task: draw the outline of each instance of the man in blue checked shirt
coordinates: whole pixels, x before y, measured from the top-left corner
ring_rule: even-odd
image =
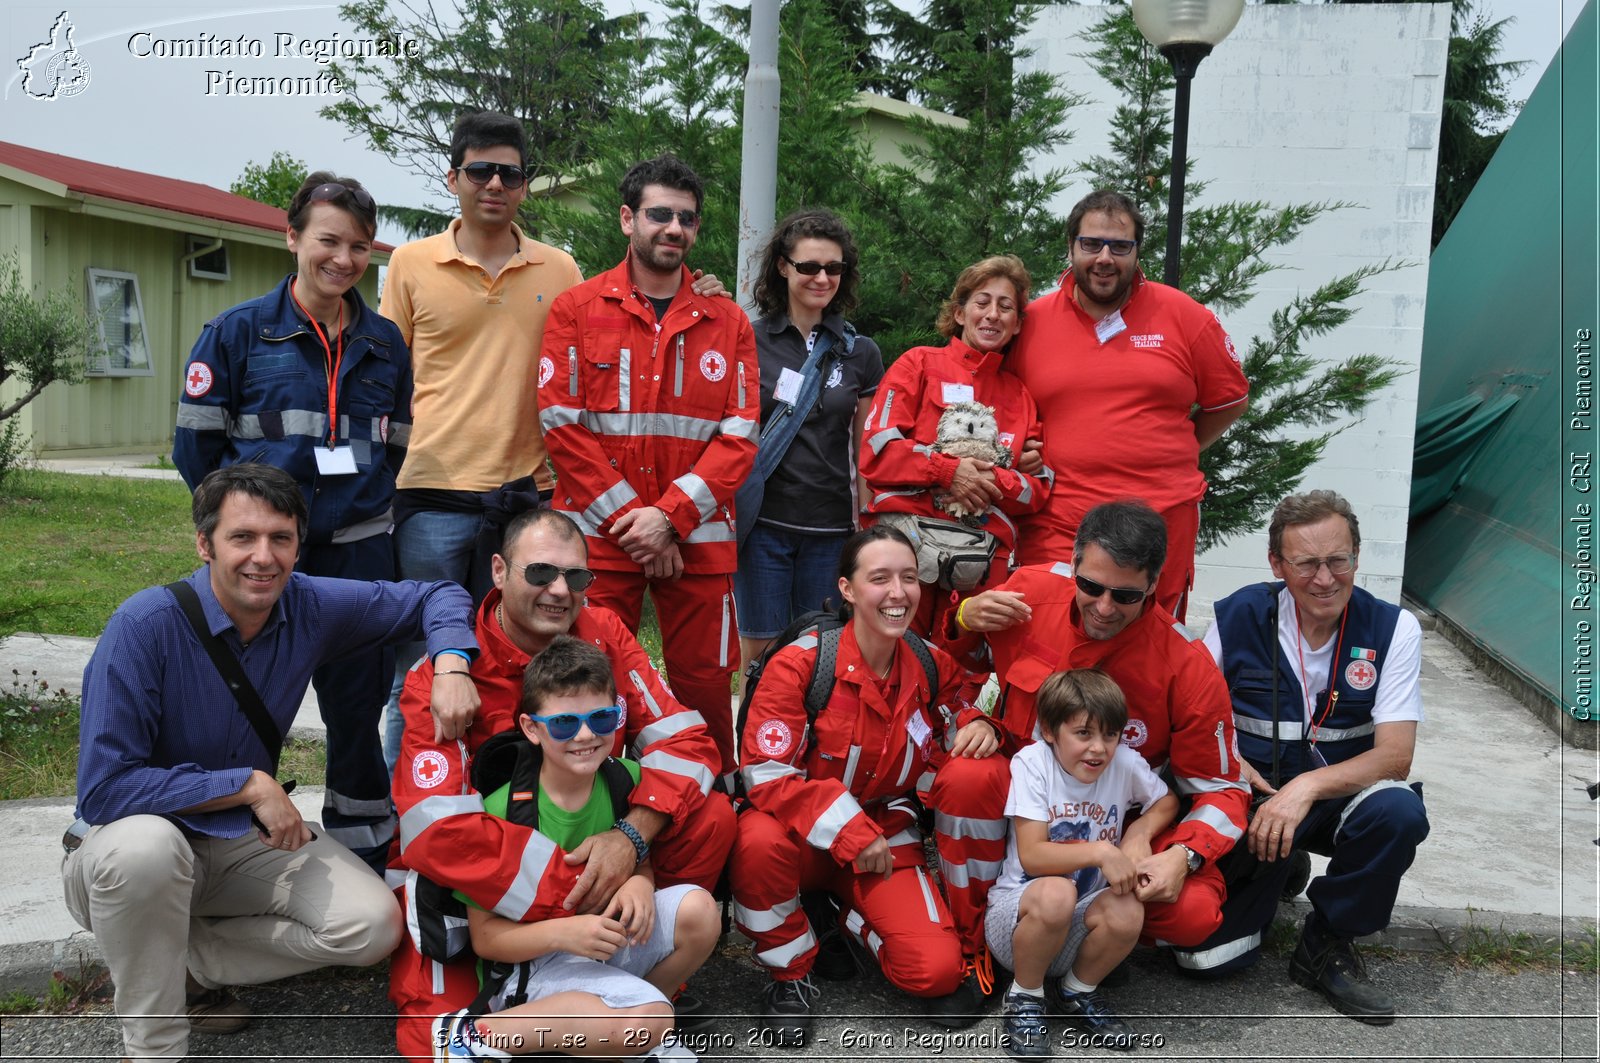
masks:
[[[221,987],[266,982],[330,964],[370,965],[388,956],[402,933],[401,914],[387,886],[351,851],[308,827],[273,774],[274,759],[198,639],[170,589],[155,586],[130,597],[110,619],[83,679],[77,814],[92,827],[80,840],[70,832],[63,870],[66,904],[76,920],[95,934],[110,970],[128,1059],[185,1056],[191,1029],[218,1033],[242,1030],[250,1013]],[[293,572],[308,521],[304,496],[292,476],[273,467],[245,462],[209,474],[194,492],[193,511],[201,568],[189,578],[211,632],[238,659],[280,733],[287,732],[316,667],[388,643],[425,639],[436,673],[431,703],[441,738],[464,734],[479,704],[466,668],[476,653],[470,596],[453,583],[365,582],[307,576]]]

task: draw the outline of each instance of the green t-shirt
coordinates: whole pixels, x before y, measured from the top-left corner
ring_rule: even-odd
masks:
[[[617,818],[603,774],[596,772],[589,799],[579,811],[568,811],[555,804],[541,788],[538,794],[538,831],[564,850],[570,852],[591,836],[610,830]],[[511,787],[508,782],[484,798],[485,810],[491,815],[504,820]],[[637,786],[640,776],[640,765],[633,760],[619,758]],[[481,908],[458,889],[453,894],[466,904]]]

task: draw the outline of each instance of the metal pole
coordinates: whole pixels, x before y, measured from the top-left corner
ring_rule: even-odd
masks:
[[[1178,287],[1181,276],[1181,248],[1187,145],[1192,80],[1200,62],[1212,50],[1210,45],[1191,43],[1171,44],[1161,50],[1171,64],[1176,78],[1169,192],[1167,240],[1163,280],[1168,286]]]
[[[739,240],[736,289],[738,301],[748,308],[753,306],[753,292],[762,244],[775,220],[780,83],[778,68],[778,24],[779,0],[752,0],[750,58],[745,84],[741,168]]]

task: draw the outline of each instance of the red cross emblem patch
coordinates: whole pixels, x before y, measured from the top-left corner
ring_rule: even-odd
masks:
[[[209,393],[213,385],[213,374],[211,368],[207,365],[198,361],[190,364],[185,377],[185,393],[192,398],[200,398]]]
[[[1365,660],[1356,660],[1349,663],[1345,671],[1345,677],[1348,684],[1354,689],[1363,691],[1371,688],[1377,680],[1377,671],[1371,663]]]
[[[761,724],[756,731],[756,740],[758,748],[764,755],[776,758],[788,753],[792,746],[793,739],[791,730],[782,720],[771,719]]]
[[[439,786],[446,780],[449,774],[449,763],[443,755],[434,750],[426,750],[417,754],[413,761],[411,771],[414,783],[420,788],[429,789]]]

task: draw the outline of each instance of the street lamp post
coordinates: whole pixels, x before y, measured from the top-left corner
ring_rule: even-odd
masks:
[[[1191,82],[1200,62],[1234,29],[1244,9],[1244,0],[1131,0],[1132,14],[1142,35],[1170,62],[1176,78],[1169,192],[1169,204],[1164,283],[1176,287],[1180,279],[1180,257]]]

